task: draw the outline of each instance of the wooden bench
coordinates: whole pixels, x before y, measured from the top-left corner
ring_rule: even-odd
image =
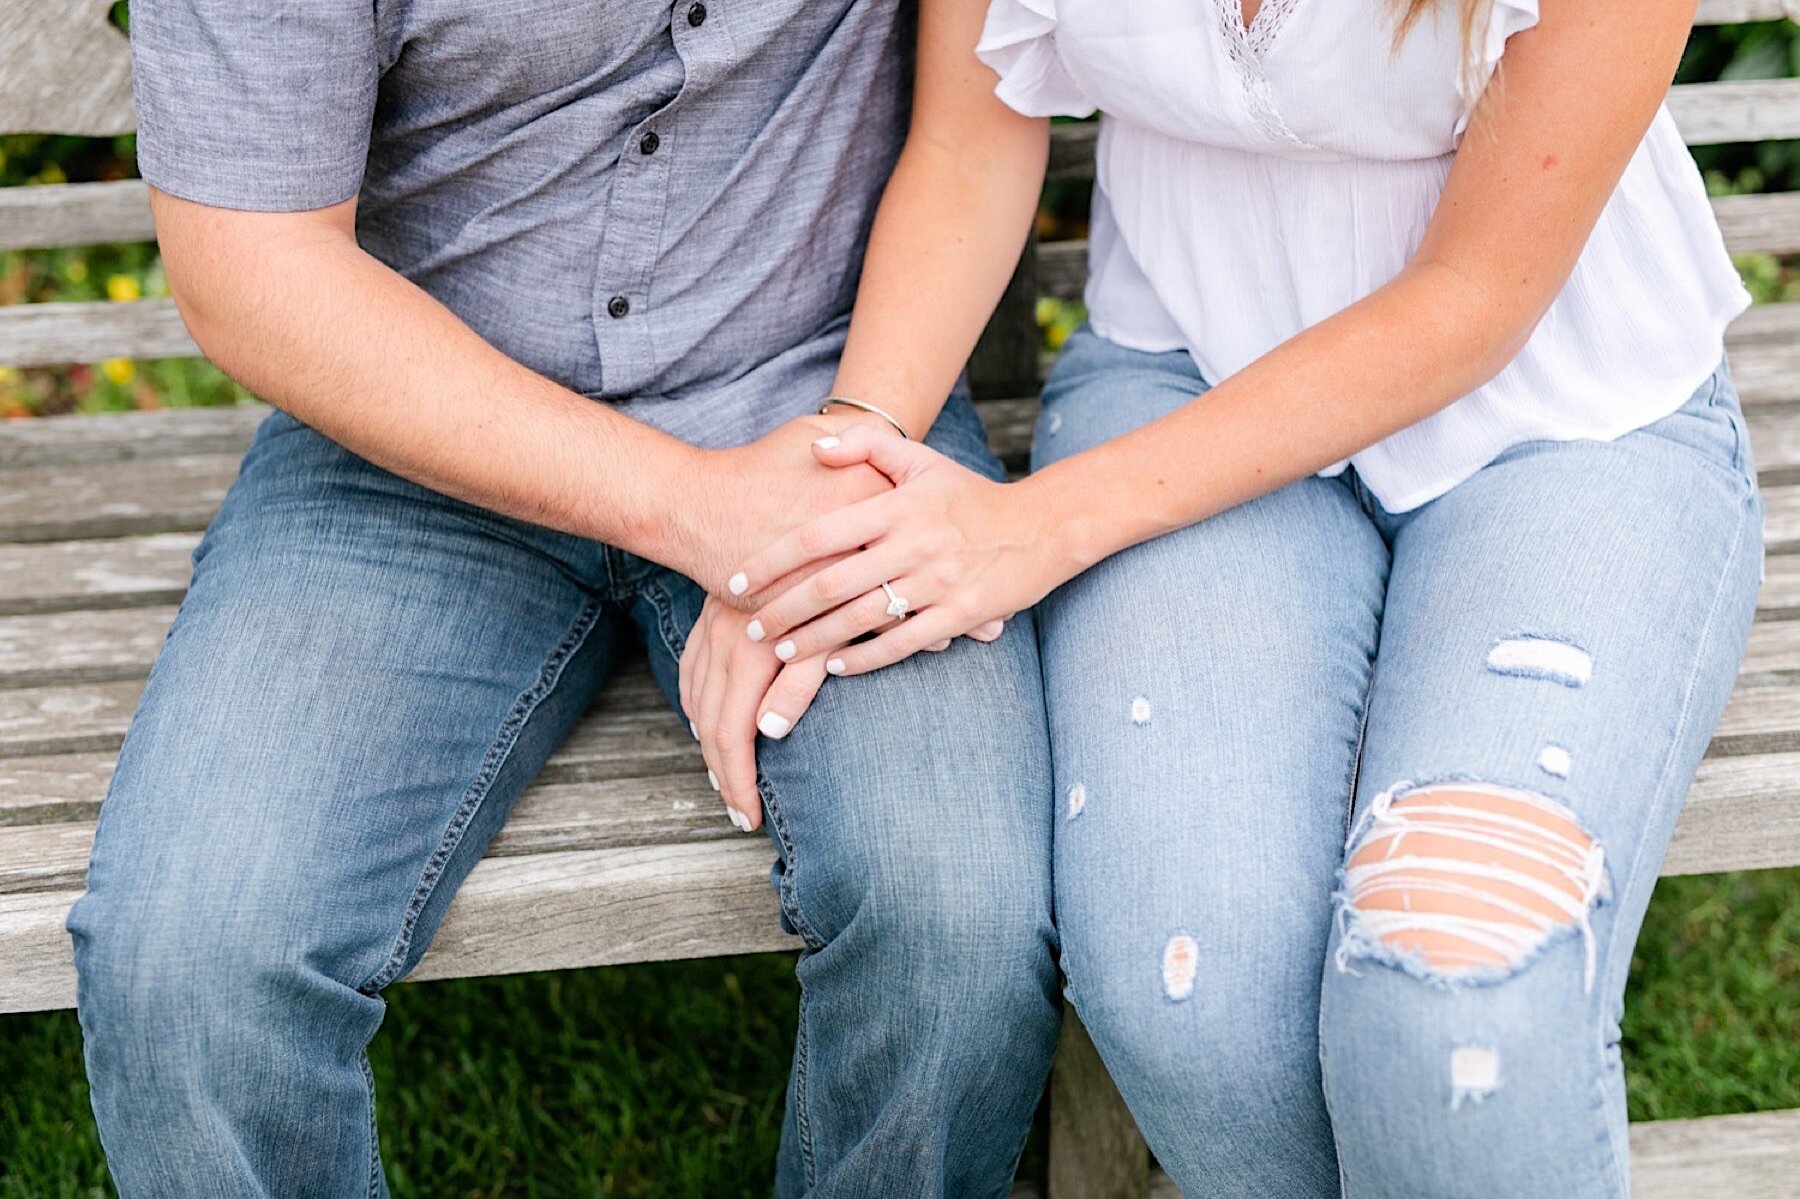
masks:
[[[262,409],[252,406],[0,423],[0,1013],[71,1006],[75,981],[62,920],[81,884],[94,823],[132,707],[188,579],[188,556],[229,483]],[[732,831],[707,784],[693,742],[638,666],[616,681],[531,788],[462,891],[415,978],[442,978],[790,949],[765,878],[771,850]],[[1768,576],[1740,685],[1694,787],[1664,868],[1668,875],[1800,864],[1800,303],[1759,307],[1733,327],[1729,344],[1768,498]],[[0,0],[0,130],[110,135],[133,128],[125,42],[103,21],[109,4]],[[1800,1194],[1800,1111],[1637,1124],[1633,1130],[1637,1196]],[[1052,1084],[1050,1196],[1059,1199],[1175,1194],[1149,1167],[1145,1149],[1077,1022],[1070,1019]],[[1042,371],[1033,307],[1037,296],[1079,296],[1086,247],[1067,241],[1029,251],[971,367],[996,447],[1015,468],[1024,458]],[[0,308],[0,364],[23,366],[191,355],[197,352],[168,300],[121,304],[45,304]],[[0,189],[0,250],[147,240],[154,236],[140,182]],[[1691,144],[1800,137],[1800,79],[1680,86],[1669,102]],[[1734,249],[1800,254],[1800,194],[1720,199],[1716,208]],[[1066,126],[1054,138],[1053,177],[1091,179],[1092,126]],[[1703,24],[1774,18],[1800,9],[1797,0],[1703,0]]]

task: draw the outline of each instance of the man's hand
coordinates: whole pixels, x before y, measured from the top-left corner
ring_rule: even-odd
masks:
[[[758,551],[819,516],[890,490],[893,484],[874,467],[864,464],[836,469],[820,464],[811,448],[818,439],[837,435],[853,425],[868,424],[867,436],[900,437],[884,423],[860,413],[833,414],[798,417],[745,446],[708,453],[701,474],[688,483],[693,500],[670,514],[673,525],[669,565],[696,580],[712,595],[733,607],[751,611],[761,595],[733,595],[728,582],[738,565]],[[777,582],[790,585],[801,575]]]

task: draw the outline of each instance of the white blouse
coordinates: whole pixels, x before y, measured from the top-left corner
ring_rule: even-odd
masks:
[[[1466,96],[1457,5],[1422,20],[1395,53],[1390,5],[1381,0],[1266,0],[1247,30],[1237,0],[994,0],[976,53],[1000,75],[999,97],[1024,114],[1085,116],[1101,109],[1086,302],[1094,330],[1133,349],[1190,351],[1207,383],[1216,384],[1289,338],[1374,291],[1399,273],[1426,231],[1473,104],[1513,34],[1537,23],[1537,0],[1495,0]],[[1497,377],[1430,417],[1353,456],[1349,461],[1388,511],[1405,511],[1444,493],[1510,447],[1529,440],[1612,439],[1677,410],[1720,364],[1725,326],[1750,303],[1723,243],[1697,170],[1666,108],[1657,114],[1563,288],[1519,355]]]

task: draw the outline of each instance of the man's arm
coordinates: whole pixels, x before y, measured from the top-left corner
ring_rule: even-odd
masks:
[[[606,542],[672,567],[723,595],[725,577],[742,556],[812,515],[865,496],[886,485],[872,472],[845,482],[812,461],[806,442],[842,424],[843,417],[804,422],[738,450],[700,451],[571,391],[507,358],[429,295],[360,249],[354,235],[355,200],[310,212],[256,213],[209,207],[153,191],[153,208],[167,274],[179,309],[202,350],[233,378],[352,451],[408,479],[493,511]]]

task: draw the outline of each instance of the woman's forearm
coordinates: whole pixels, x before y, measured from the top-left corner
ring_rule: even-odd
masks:
[[[865,399],[890,411],[914,437],[922,437],[936,417],[1014,270],[1035,212],[1047,151],[1047,123],[1040,122],[1034,143],[1030,128],[1004,148],[1012,161],[996,165],[915,135],[902,155],[881,202],[872,231],[849,335],[833,388],[835,394]]]
[[[1539,316],[1530,297],[1492,298],[1461,276],[1422,262],[1363,300],[1278,347],[1184,407],[1102,446],[1053,464],[1024,483],[1047,514],[1044,527],[1060,531],[1058,553],[1078,570],[1137,543],[1193,524],[1336,463],[1444,408],[1498,373],[1522,345]]]
[[[981,0],[921,0],[912,117],[906,143],[877,210],[846,345],[833,391],[889,410],[912,437],[921,439],[936,417],[1011,276],[1034,217],[1048,157],[1048,120],[1020,116],[995,96],[996,77],[974,54],[988,6]]]

